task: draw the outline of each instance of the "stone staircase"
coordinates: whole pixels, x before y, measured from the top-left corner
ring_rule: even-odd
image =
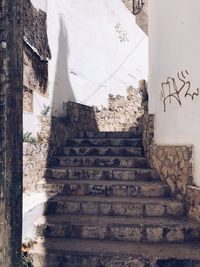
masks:
[[[180,202],[172,198],[168,186],[162,183],[155,171],[149,169],[143,153],[141,131],[133,132],[81,132],[78,138],[69,140],[63,150],[63,155],[59,155],[52,159],[51,165],[46,171],[46,178],[37,185],[37,191],[56,193],[56,195],[47,202],[45,214],[35,224],[35,234],[37,241],[31,252],[34,262],[34,267],[116,267],[181,266],[195,267],[200,266],[200,225],[190,221],[185,215],[185,206]]]

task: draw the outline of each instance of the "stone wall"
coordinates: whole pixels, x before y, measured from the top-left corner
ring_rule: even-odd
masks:
[[[151,167],[157,171],[162,181],[166,182],[170,186],[172,194],[178,198],[185,200],[187,186],[192,184],[192,146],[167,146],[153,145],[151,149],[151,162],[150,160]]]
[[[23,190],[27,192],[28,191],[34,191],[37,183],[39,181],[45,176],[45,169],[50,163],[52,156],[62,153],[63,146],[65,145],[68,138],[72,137],[76,137],[80,131],[88,131],[97,130],[94,112],[94,108],[71,102],[65,103],[66,116],[63,118],[52,117],[49,115],[44,115],[38,116],[38,122],[40,130],[37,135],[37,140],[31,140],[31,138],[29,142],[24,142],[23,153],[23,159],[24,163],[23,165],[24,179]]]
[[[144,80],[141,80],[138,89],[131,87],[127,88],[127,95],[126,97],[118,95],[117,96],[109,95],[108,106],[101,109],[101,110],[96,107],[92,107],[72,102],[68,102],[64,104],[64,108],[68,125],[70,125],[71,129],[73,128],[79,131],[130,131],[138,127],[139,129],[141,126],[141,118],[144,113],[144,100],[146,97],[145,93],[146,88],[146,84]]]
[[[72,131],[98,131],[98,126],[97,124],[95,110],[96,110],[94,107],[88,106],[81,104],[73,102],[68,102],[64,104],[64,107],[66,119],[67,124]]]
[[[25,0],[24,3],[24,53],[23,57],[24,63],[24,100],[24,112],[34,112],[33,93],[35,92],[40,95],[48,97],[48,59],[51,58],[51,54],[48,42],[47,31],[46,19],[47,19],[45,11],[35,9],[30,0]]]
[[[141,124],[141,118],[144,112],[144,108],[142,107],[143,99],[143,90],[145,87],[145,82],[141,80],[139,89],[136,89],[130,86],[127,90],[127,97],[109,95],[108,103],[108,107],[104,108],[101,110],[96,109],[95,113],[96,115],[96,120],[98,127],[99,131],[130,131],[136,128],[140,128]]]
[[[150,160],[151,162],[151,147],[154,143],[154,115],[150,114],[148,114],[148,107],[145,113],[142,118],[142,129],[143,145],[144,151],[146,156],[149,163],[149,165],[151,165]]]
[[[24,39],[27,44],[40,56],[41,60],[46,60],[50,58],[51,58],[51,54],[48,42],[47,30],[46,17],[46,13],[43,11],[39,9],[39,10],[34,7],[31,2],[31,0],[25,0],[24,3]]]
[[[143,102],[145,96],[144,91],[146,87],[145,81],[141,80],[138,90],[130,86],[127,90],[127,95],[126,97],[118,95],[117,96],[109,95],[108,106],[101,109],[101,110],[95,107],[88,106],[73,102],[68,102],[64,104],[64,108],[66,116],[66,122],[70,128],[79,131],[128,131],[133,128],[141,126],[141,122],[140,120],[144,112]]]
[[[186,204],[188,216],[192,219],[200,223],[200,188],[195,186],[189,186],[187,187],[186,200]]]
[[[49,145],[44,143],[35,143],[35,144],[27,142],[24,142],[23,147],[23,190],[24,192],[35,191],[36,185],[44,176],[46,166],[47,162],[49,149]]]
[[[24,143],[24,156],[23,154],[24,166],[23,170],[24,172],[24,183],[23,187],[24,191],[34,191],[37,183],[39,181],[45,176],[45,169],[50,162],[53,155],[60,154],[62,153],[62,149],[66,142],[68,138],[72,137],[76,137],[80,131],[86,131],[97,130],[96,120],[95,119],[94,108],[71,102],[67,102],[64,107],[67,115],[63,118],[52,117],[49,115],[44,115],[38,116],[38,122],[40,130],[37,135],[37,139],[33,144],[33,139],[28,142]]]
[[[23,78],[23,0],[7,0],[5,1],[0,1],[0,266],[5,267],[19,267],[21,260],[21,244],[22,222],[22,122]]]
[[[36,53],[25,43],[24,44],[24,87],[32,91],[33,92],[34,91],[43,96],[47,97],[48,95],[48,62],[40,59],[40,56]]]
[[[37,140],[28,142],[24,142],[23,149],[23,190],[27,192],[30,191],[34,191],[37,183],[39,181],[45,176],[45,170],[50,161],[51,157],[54,155],[62,153],[62,146],[64,145],[72,130],[67,126],[66,119],[47,116],[39,116],[38,119],[40,126],[40,132],[38,132]]]
[[[145,114],[143,118],[143,142],[145,154],[147,158],[149,166],[158,172],[159,177],[160,176],[161,180],[168,184],[171,189],[172,195],[180,199],[185,200],[186,198],[186,194],[187,186],[192,184],[193,179],[192,175],[192,146],[182,145],[183,146],[167,145],[158,145],[154,144],[154,115]]]

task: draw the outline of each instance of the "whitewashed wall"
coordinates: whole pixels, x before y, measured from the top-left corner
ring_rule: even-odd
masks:
[[[200,8],[200,0],[194,0],[190,2],[186,0],[151,0],[149,4],[149,13],[150,17],[149,26],[149,61],[150,67],[149,74],[150,112],[155,114],[155,141],[159,144],[190,144],[194,145],[194,180],[195,184],[200,186],[200,93],[198,89],[200,87],[200,30],[199,32],[200,18],[199,14]]]
[[[47,10],[47,1],[49,0],[31,0],[32,4],[38,9],[40,9],[46,12]]]
[[[57,1],[53,0],[31,0],[36,7],[42,9],[47,12],[47,24],[49,43],[51,51],[52,57],[49,63],[49,99],[44,98],[35,93],[34,96],[34,114],[24,114],[24,125],[25,131],[30,131],[36,134],[37,130],[37,115],[41,113],[44,103],[51,106],[53,115],[60,116],[63,112],[63,103],[69,100],[90,105],[95,105],[100,107],[107,104],[108,93],[125,95],[127,87],[131,85],[137,87],[139,79],[147,79],[148,65],[148,40],[146,36],[135,22],[135,18],[127,9],[121,0],[61,0]]]
[[[53,0],[48,0],[48,34],[52,55],[52,59],[49,64],[50,90],[53,94],[52,104],[54,113],[58,114],[62,113],[62,102],[69,100],[75,101],[89,105],[95,105],[100,106],[106,104],[109,93],[116,94],[125,94],[127,87],[131,85],[137,86],[138,80],[147,78],[148,62],[148,45],[147,38],[135,23],[135,19],[126,8],[121,0],[61,0],[57,1]]]

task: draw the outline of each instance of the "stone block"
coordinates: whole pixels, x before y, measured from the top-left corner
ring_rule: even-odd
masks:
[[[61,213],[65,212],[63,213],[79,213],[81,208],[81,204],[78,202],[66,202],[62,203],[62,204],[58,206],[57,212]]]
[[[185,214],[185,208],[183,204],[184,203],[178,202],[170,202],[172,203],[168,203],[168,205],[166,207],[166,212],[168,215],[172,215],[181,216]]]
[[[143,214],[143,208],[142,204],[138,204],[132,203],[133,204],[125,203],[113,203],[113,212],[115,215],[126,216],[141,217]]]
[[[84,214],[93,215],[97,215],[99,210],[99,207],[98,203],[92,202],[86,202],[81,204],[82,210]]]
[[[125,226],[112,226],[111,224],[109,231],[110,229],[110,235],[111,239],[118,240],[124,240],[128,241],[139,242],[142,238],[142,229],[139,225],[134,227],[132,225],[131,227],[129,226],[123,225]]]
[[[170,241],[175,241],[179,242],[184,240],[184,229],[182,229],[178,227],[177,228],[171,229],[170,229],[166,235],[167,240]]]
[[[148,203],[146,204],[145,205],[145,215],[148,216],[163,216],[165,213],[165,209],[164,205],[158,203],[154,204],[155,203],[151,204],[153,203]]]
[[[108,229],[104,226],[83,226],[81,238],[93,239],[97,239],[102,240],[106,238],[107,230]]]
[[[159,227],[147,227],[146,230],[146,235],[147,241],[152,242],[161,242],[163,239],[163,228]]]

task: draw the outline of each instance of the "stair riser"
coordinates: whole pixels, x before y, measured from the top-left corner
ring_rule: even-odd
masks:
[[[69,166],[74,167],[108,167],[135,168],[143,168],[147,167],[147,162],[145,158],[127,158],[129,159],[124,158],[120,159],[114,158],[79,158],[62,157],[53,159],[52,160],[51,164],[54,166],[69,167]]]
[[[66,145],[71,147],[77,147],[81,146],[86,147],[107,147],[105,146],[110,147],[114,146],[119,147],[142,147],[142,140],[120,139],[105,139],[107,140],[101,139],[71,139],[73,140],[68,140]]]
[[[107,139],[116,138],[125,138],[123,139],[129,138],[127,139],[134,138],[141,138],[142,136],[141,132],[136,131],[134,132],[94,132],[89,131],[85,132],[80,132],[78,136],[78,138],[109,138]]]
[[[73,148],[65,147],[64,150],[64,154],[67,156],[95,156],[131,156],[140,157],[144,154],[143,153],[141,148],[129,147],[131,148],[118,148],[112,147],[108,148],[104,147],[94,148]]]
[[[129,197],[159,197],[170,196],[170,192],[167,186],[160,184],[161,185],[152,184],[154,185],[149,184],[143,185],[110,185],[112,186],[101,185],[81,184],[59,184],[59,185],[47,183],[45,184],[38,184],[37,187],[37,191],[42,192],[46,192],[57,193],[65,195],[81,196],[92,195],[116,196]]]
[[[75,253],[69,252],[64,253],[62,252],[54,254],[52,252],[48,252],[48,255],[35,254],[31,254],[33,261],[33,266],[36,267],[46,266],[51,267],[92,267],[153,267],[157,266],[176,267],[180,266],[189,267],[200,267],[200,261],[192,260],[193,259],[183,260],[173,259],[165,260],[164,263],[166,265],[157,265],[156,263],[160,257],[156,257],[149,259],[144,258],[146,257],[137,256],[133,257],[129,256],[124,256],[119,254],[118,256],[106,256],[105,253],[100,255],[94,255],[80,254],[76,255]],[[162,261],[160,258],[158,262]]]
[[[200,227],[195,228],[179,226],[179,225],[170,226],[152,225],[130,225],[110,224],[102,226],[88,225],[83,225],[72,223],[66,221],[65,224],[54,224],[46,223],[39,225],[35,227],[35,235],[38,237],[53,237],[68,238],[83,239],[106,240],[126,241],[137,242],[167,242],[171,243],[176,242],[191,241],[195,241],[199,240],[200,236]]]
[[[141,217],[150,217],[155,216],[153,217],[162,216],[182,216],[185,214],[185,210],[182,204],[176,202],[170,203],[166,202],[162,203],[163,202],[157,203],[147,203],[143,204],[139,202],[137,203],[124,203],[106,202],[102,200],[102,202],[89,201],[81,202],[69,201],[71,200],[65,201],[52,201],[47,202],[46,214],[61,214],[65,213],[76,214],[106,216],[118,216]]]
[[[145,259],[138,256],[139,257],[123,256],[106,256],[102,254],[100,255],[93,255],[91,252],[91,255],[83,254],[79,254],[77,255],[73,253],[66,253],[60,252],[60,254],[53,254],[52,252],[48,252],[48,255],[34,254],[30,254],[33,259],[33,266],[36,267],[46,266],[51,267],[122,267],[122,266],[126,267],[130,266],[131,267],[154,267],[148,263],[149,261]],[[191,267],[189,264],[188,266],[184,266],[187,267]]]
[[[50,168],[46,170],[45,175],[46,178],[64,179],[77,180],[109,180],[130,181],[147,181],[160,180],[157,174],[157,173],[152,170],[130,170],[132,171],[124,170],[93,170],[76,170],[70,169],[62,170],[50,169]]]

